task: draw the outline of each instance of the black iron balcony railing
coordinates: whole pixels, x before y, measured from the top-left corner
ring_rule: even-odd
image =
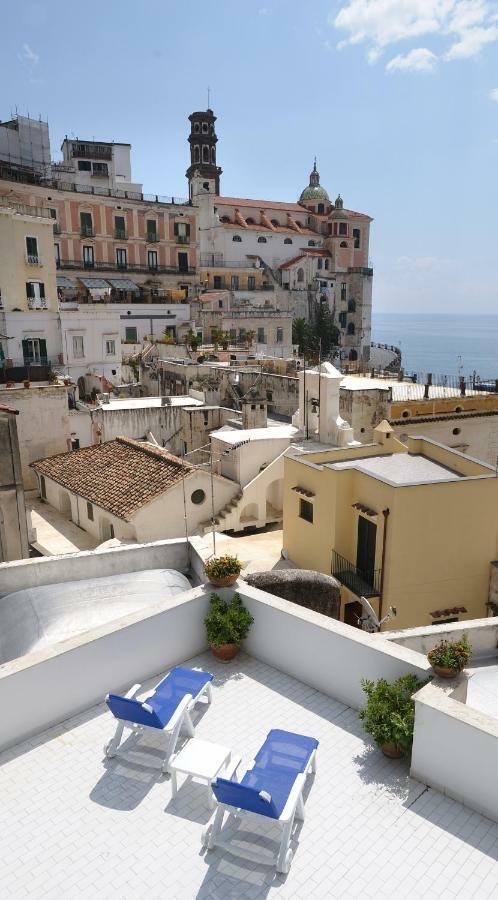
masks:
[[[95,235],[95,231],[93,227],[91,226],[86,226],[82,225],[80,228],[80,236],[83,237],[94,237]]]
[[[122,239],[127,239],[128,235],[125,229],[117,228],[114,231],[114,237],[117,239],[124,240]]]
[[[153,231],[155,232],[147,232],[146,237],[146,241],[152,243],[158,242],[158,237],[157,232]]]
[[[176,242],[179,244],[190,244],[190,237],[186,235],[177,235],[176,238]]]
[[[197,273],[195,267],[186,268],[174,266],[166,266],[142,265],[128,262],[126,266],[120,264],[98,261],[89,261],[85,262],[78,260],[65,260],[61,259],[56,266],[60,269],[79,270],[91,268],[97,271],[106,272],[110,272],[121,271],[125,266],[128,272],[144,273],[155,272],[159,274],[172,274],[193,275]]]
[[[335,551],[332,552],[331,574],[342,584],[350,590],[358,597],[364,596],[366,598],[376,597],[381,595],[381,570],[374,570],[367,572],[360,569]]]

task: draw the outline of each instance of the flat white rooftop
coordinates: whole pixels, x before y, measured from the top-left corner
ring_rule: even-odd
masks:
[[[290,440],[297,432],[296,428],[288,423],[281,425],[276,425],[263,428],[245,429],[231,429],[230,427],[224,428],[211,432],[211,436],[223,442],[231,444],[238,443],[245,440],[263,440],[279,438],[284,439],[286,438]]]
[[[340,388],[348,390],[392,390],[392,401],[415,400],[424,400],[425,385],[421,383],[415,383],[408,381],[400,382],[396,379],[382,378],[373,378],[350,375],[346,375],[340,383]],[[456,387],[446,386],[438,384],[430,387],[429,398],[460,397],[460,389]],[[483,394],[479,391],[467,390],[466,394],[471,396]]]
[[[109,403],[101,403],[98,408],[106,412],[110,412],[118,410],[129,410],[147,408],[160,407],[163,405],[161,397],[144,397],[142,398],[110,399]],[[179,407],[180,406],[203,406],[203,401],[196,398],[184,395],[186,396],[172,396],[168,398],[167,406]]]
[[[421,483],[432,483],[454,481],[458,481],[461,477],[458,473],[443,466],[420,454],[399,453],[391,455],[383,455],[360,459],[327,464],[329,468],[337,470],[353,469],[399,486]]]
[[[203,785],[179,783],[178,799],[172,803],[169,778],[161,777],[161,735],[147,735],[134,747],[130,742],[119,757],[103,762],[102,746],[114,731],[114,720],[101,704],[2,754],[2,800],[0,814],[2,898],[166,898],[170,900],[257,900],[267,898],[421,898],[488,897],[495,895],[498,878],[498,825],[409,777],[407,761],[388,760],[366,739],[355,711],[271,667],[243,654],[229,666],[218,665],[208,653],[187,662],[215,673],[213,704],[197,721],[197,736],[230,746],[249,761],[273,726],[318,737],[318,771],[306,794],[306,819],[298,831],[293,864],[288,876],[217,849],[206,855],[201,849],[201,832],[209,817]],[[273,848],[271,823],[260,841],[261,848]]]

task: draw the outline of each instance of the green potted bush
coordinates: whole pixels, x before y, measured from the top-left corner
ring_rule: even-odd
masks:
[[[391,758],[398,758],[409,753],[412,743],[415,712],[415,707],[412,695],[427,683],[418,679],[415,675],[407,674],[390,683],[381,677],[376,683],[362,678],[362,687],[367,699],[365,707],[359,711],[359,716],[365,730],[371,735],[384,754]]]
[[[440,676],[446,678],[453,678],[457,676],[467,664],[472,654],[472,648],[465,631],[460,639],[452,642],[445,639],[441,640],[428,654],[428,659],[435,673]]]
[[[213,557],[204,564],[205,573],[210,583],[218,587],[227,587],[232,585],[236,582],[242,568],[242,564],[237,557],[228,554],[220,557]]]
[[[220,661],[227,662],[234,658],[239,651],[241,643],[247,636],[254,620],[252,616],[243,604],[239,594],[235,593],[231,599],[227,601],[223,600],[218,594],[211,594],[209,611],[205,621],[207,639],[213,654]]]

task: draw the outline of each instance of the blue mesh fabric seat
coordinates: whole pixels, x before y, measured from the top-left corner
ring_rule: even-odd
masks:
[[[218,803],[218,807],[213,821],[205,831],[204,841],[209,850],[216,846],[222,846],[234,853],[233,846],[220,839],[225,811],[236,817],[251,813],[278,821],[282,829],[282,837],[276,862],[278,872],[288,872],[293,855],[289,846],[295,817],[304,818],[303,790],[308,770],[315,771],[318,742],[315,738],[281,730],[275,729],[268,733],[266,740],[256,755],[253,767],[247,771],[239,782],[218,777],[212,784],[212,789]],[[259,862],[257,851],[245,851],[244,855]]]
[[[152,728],[162,730],[170,734],[168,753],[163,764],[163,771],[167,771],[167,761],[174,751],[181,728],[185,727],[190,737],[194,736],[194,728],[190,713],[194,706],[202,696],[206,695],[207,702],[211,703],[211,684],[213,677],[211,673],[176,666],[168,674],[154,689],[152,693],[143,701],[138,700],[135,696],[141,685],[136,685],[124,696],[109,693],[106,698],[107,707],[118,721],[115,735],[103,749],[107,757],[114,756],[120,744],[125,726],[140,734],[144,728]]]

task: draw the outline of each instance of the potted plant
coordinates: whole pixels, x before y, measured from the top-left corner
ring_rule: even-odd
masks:
[[[242,565],[236,556],[226,555],[225,556],[213,557],[207,561],[204,566],[205,572],[210,583],[218,587],[227,587],[233,585],[236,581],[241,571]]]
[[[247,636],[254,620],[252,616],[243,604],[239,594],[235,593],[230,601],[225,601],[217,594],[211,594],[209,612],[205,619],[206,633],[208,642],[215,657],[222,662],[227,662],[234,658],[240,648],[241,643]]]
[[[381,677],[376,683],[362,678],[362,686],[367,698],[366,706],[358,712],[365,730],[371,735],[384,754],[392,759],[404,756],[410,751],[413,739],[415,708],[412,695],[427,683],[408,673],[391,684]]]
[[[229,343],[230,337],[228,332],[222,332],[221,343],[222,341],[222,350],[227,351],[229,347]]]
[[[25,379],[23,382],[24,388],[29,389],[30,387],[30,381],[29,379]]]
[[[461,638],[452,642],[445,639],[441,640],[428,654],[428,659],[435,673],[440,676],[446,678],[452,678],[457,676],[467,664],[472,654],[472,647],[468,640],[468,635],[464,632]]]

